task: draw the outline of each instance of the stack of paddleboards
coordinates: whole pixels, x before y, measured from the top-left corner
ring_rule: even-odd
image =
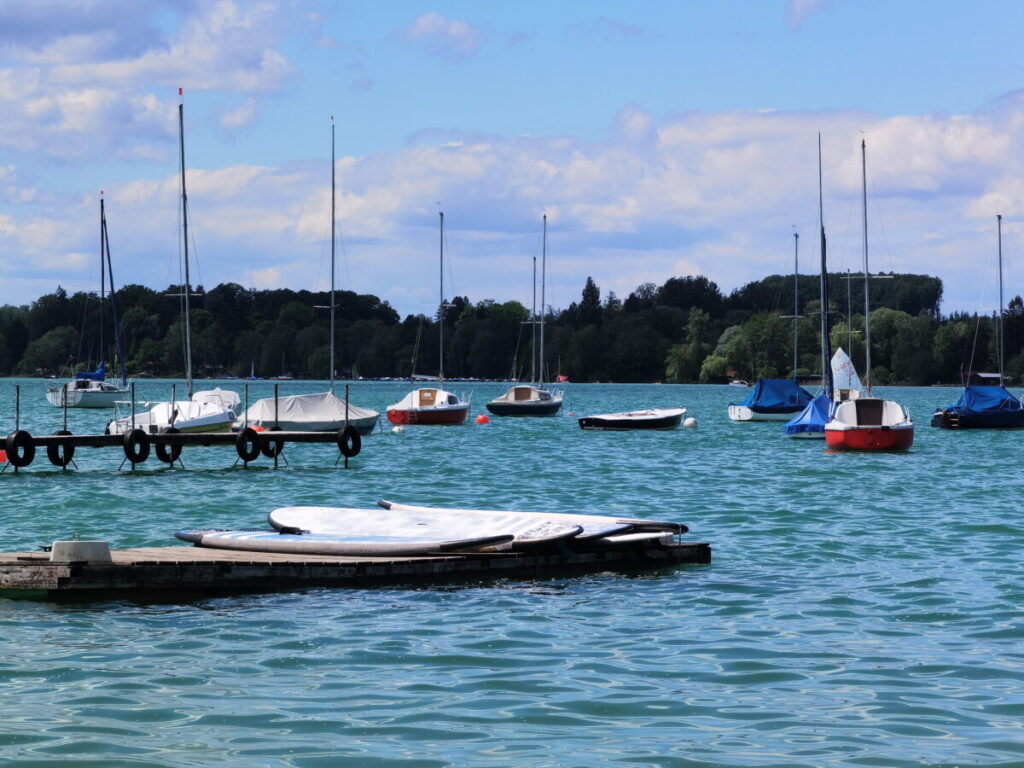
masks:
[[[239,530],[197,529],[176,532],[176,537],[203,547],[262,552],[313,555],[375,556],[408,556],[530,551],[546,546],[564,544],[606,547],[670,543],[673,536],[688,531],[684,524],[594,515],[438,508],[379,501],[380,509],[367,509],[305,506],[279,508],[268,514],[272,530],[246,529]]]

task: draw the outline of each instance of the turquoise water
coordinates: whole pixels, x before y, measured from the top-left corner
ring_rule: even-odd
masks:
[[[566,410],[580,415],[647,406],[686,406],[700,427],[664,433],[585,433],[567,416],[445,428],[415,427],[368,437],[349,471],[334,467],[337,451],[327,446],[290,446],[288,466],[274,472],[263,459],[247,470],[234,468],[231,448],[185,449],[186,470],[167,470],[152,459],[136,471],[118,470],[118,450],[78,450],[78,472],[61,473],[41,456],[26,471],[2,474],[4,551],[28,549],[76,534],[120,547],[173,544],[172,531],[188,526],[261,526],[269,509],[289,504],[372,505],[381,497],[426,504],[619,513],[682,521],[692,527],[688,539],[712,542],[713,563],[633,576],[613,574],[414,589],[320,590],[146,603],[122,599],[76,604],[0,599],[0,763],[6,766],[405,766],[931,766],[1024,764],[1024,575],[1019,463],[1024,432],[944,432],[927,426],[932,407],[954,402],[958,389],[880,389],[908,405],[918,425],[913,451],[904,455],[829,454],[821,442],[785,440],[778,424],[733,424],[725,415],[726,403],[744,394],[729,386],[569,385]],[[23,380],[21,426],[39,434],[60,428],[61,411],[47,406],[40,381]],[[352,401],[381,410],[406,392],[406,384],[354,384]],[[100,431],[108,414],[77,411],[70,415],[74,432]],[[14,382],[0,382],[0,421],[13,429]],[[474,416],[502,385],[452,385],[472,395]],[[167,383],[145,382],[139,395],[164,395]],[[251,384],[251,397],[266,395],[272,384]],[[281,392],[311,391],[310,384],[289,383]]]

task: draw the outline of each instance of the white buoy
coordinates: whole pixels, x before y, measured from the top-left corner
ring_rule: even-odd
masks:
[[[391,431],[395,434],[400,434],[404,433],[404,427],[400,425],[397,425],[393,427]]]
[[[695,428],[699,425],[696,419],[692,417],[688,417],[683,421],[684,428],[690,429]]]
[[[54,541],[51,548],[50,557],[51,562],[76,562],[99,563],[111,563],[112,560],[107,542],[101,541],[86,541],[73,540],[69,541]]]

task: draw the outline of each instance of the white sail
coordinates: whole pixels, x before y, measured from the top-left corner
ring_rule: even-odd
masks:
[[[856,398],[863,386],[855,368],[849,356],[840,346],[834,354],[831,363],[837,400]],[[840,396],[841,392],[847,394]]]

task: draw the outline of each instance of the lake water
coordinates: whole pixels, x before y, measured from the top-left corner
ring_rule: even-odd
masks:
[[[7,766],[637,766],[944,766],[1024,764],[1024,528],[1020,502],[1023,432],[948,432],[927,426],[933,407],[953,403],[959,389],[879,389],[909,406],[918,428],[910,454],[828,454],[822,442],[785,439],[779,424],[731,423],[725,405],[745,392],[725,386],[569,385],[565,410],[577,416],[640,407],[686,406],[700,427],[663,433],[582,433],[573,417],[492,420],[486,426],[414,427],[368,437],[349,471],[336,467],[334,446],[289,446],[288,464],[275,472],[263,458],[247,470],[235,467],[232,448],[185,449],[186,470],[165,468],[153,459],[134,472],[119,468],[120,450],[78,449],[78,472],[61,473],[40,454],[29,469],[0,476],[4,551],[26,550],[77,534],[119,547],[173,545],[175,529],[208,526],[260,527],[273,507],[299,504],[371,507],[379,497],[422,504],[624,514],[686,522],[689,539],[712,542],[713,562],[645,574],[486,582],[443,587],[330,590],[140,602],[122,599],[73,604],[0,598],[0,763]],[[40,380],[0,381],[0,415],[5,433],[14,427],[14,386],[22,385],[21,427],[41,435],[61,428],[61,412],[46,403]],[[398,383],[358,383],[351,401],[382,411],[409,389]],[[74,410],[69,416],[74,433],[100,432],[109,414]],[[473,416],[504,386],[452,384],[451,389],[472,394]],[[166,396],[167,382],[144,382],[139,396]],[[290,381],[281,394],[315,390],[317,385]],[[270,382],[251,383],[252,399],[272,392]]]

